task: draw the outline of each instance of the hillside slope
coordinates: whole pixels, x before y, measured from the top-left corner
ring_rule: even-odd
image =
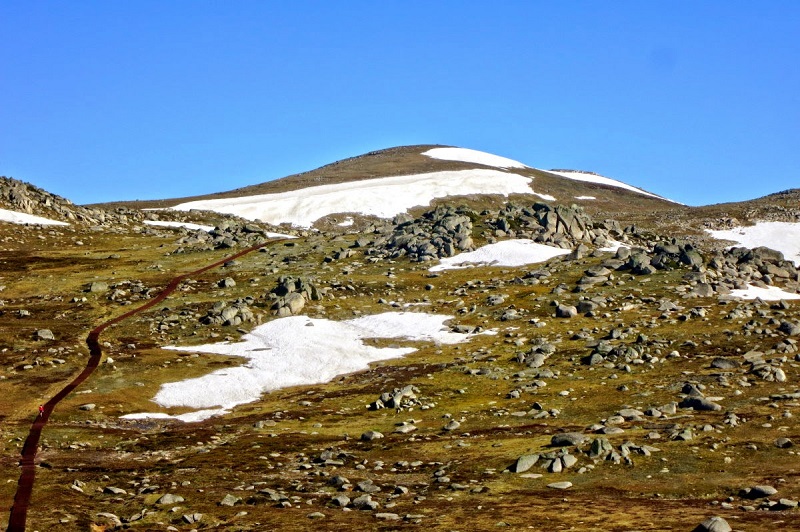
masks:
[[[756,222],[743,214],[792,217],[796,190],[738,205],[683,207],[583,172],[575,179],[486,154],[427,147],[398,149],[409,164],[395,175],[384,175],[398,158],[379,153],[318,173],[315,185],[276,192],[310,200],[303,209],[341,207],[374,189],[385,195],[393,182],[418,194],[421,204],[393,216],[332,213],[285,238],[268,225],[210,211],[97,211],[119,216],[120,223],[72,223],[66,227],[0,224],[0,508],[15,505],[21,471],[36,473],[27,520],[30,530],[338,530],[428,529],[433,530],[714,530],[698,524],[729,522],[742,530],[792,530],[797,522],[800,488],[796,446],[800,439],[800,271],[795,248],[769,249],[800,241],[781,238],[800,223],[730,234],[754,239],[748,249],[710,238],[705,232],[723,211],[742,224]],[[481,192],[464,194],[444,176],[462,177]],[[42,428],[40,445],[30,445],[20,468],[24,442]],[[25,189],[45,215],[47,194]],[[63,388],[85,370],[92,374],[75,390]],[[368,166],[375,169],[371,179],[357,179]],[[10,520],[4,509],[0,529]]]
[[[430,150],[446,150],[446,147],[435,145],[416,145],[384,149],[334,162],[310,171],[237,189],[198,196],[149,201],[125,202],[113,202],[144,208],[170,206],[182,202],[281,193],[311,187],[386,177],[403,176],[445,171],[453,171],[480,168],[499,168],[493,165],[445,158],[439,158],[423,155]],[[525,166],[512,168],[498,167],[526,176],[561,177],[556,174]],[[584,185],[590,191],[603,190],[602,183],[587,183],[579,184],[570,178],[563,182],[575,186],[576,196],[580,196]],[[455,149],[465,152],[473,152],[473,150]]]

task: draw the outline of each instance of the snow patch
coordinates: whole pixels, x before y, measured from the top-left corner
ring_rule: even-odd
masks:
[[[594,200],[597,198],[593,196],[576,196],[575,199],[582,200]]]
[[[12,210],[0,209],[0,221],[8,222],[16,224],[26,224],[49,225],[59,225],[64,226],[69,225],[68,223],[54,220],[29,214],[15,211]]]
[[[486,169],[473,169],[381,178],[313,187],[282,193],[209,200],[200,200],[180,204],[171,208],[182,211],[197,209],[233,214],[251,220],[259,219],[270,224],[290,223],[295,226],[308,228],[318,219],[333,213],[356,213],[384,218],[390,218],[414,206],[427,205],[435,198],[457,195],[482,194],[498,194],[506,196],[513,193],[531,194],[532,190],[530,186],[531,178],[516,174]]]
[[[432,271],[464,268],[476,265],[483,266],[521,266],[545,261],[557,256],[569,254],[571,250],[544,245],[525,239],[515,239],[502,241],[484,246],[473,251],[459,254],[453,257],[442,258],[439,264],[428,269]]]
[[[507,158],[476,150],[452,147],[453,148],[433,148],[421,154],[436,159],[479,164],[501,168],[529,168],[520,162]]]
[[[577,171],[567,171],[545,170],[540,170],[545,172],[574,180],[612,186],[617,188],[621,188],[644,195],[660,199],[674,203],[679,203],[672,200],[650,193],[638,188],[617,180],[592,173]]]
[[[618,241],[612,239],[608,241],[608,245],[605,247],[599,248],[599,251],[606,252],[612,252],[616,253],[620,248],[625,247],[630,247],[630,246]]]
[[[215,227],[210,226],[186,222],[164,221],[157,221],[147,220],[143,222],[148,225],[154,226],[176,228],[183,228],[195,230],[212,231]]]
[[[727,230],[707,230],[713,238],[724,240],[732,240],[743,246],[750,248],[764,246],[782,252],[787,260],[793,261],[796,267],[800,267],[800,223],[786,222],[759,222],[752,226],[742,226]]]
[[[535,193],[533,194],[547,201],[556,201],[555,197],[551,195],[545,194]]]
[[[166,347],[178,351],[198,352],[240,357],[248,360],[243,366],[221,369],[204,376],[162,385],[153,401],[165,408],[188,407],[199,410],[171,417],[184,421],[197,421],[221,414],[238,405],[255,401],[265,392],[285,387],[327,382],[339,375],[366,369],[371,362],[404,356],[416,350],[412,347],[376,347],[365,344],[363,340],[369,338],[393,338],[449,344],[464,342],[472,336],[453,332],[444,324],[451,316],[411,312],[390,312],[341,322],[297,316],[277,319],[253,329],[237,343],[220,343],[189,347]],[[169,414],[157,413],[139,413],[123,416],[128,419],[140,419],[146,417],[163,418]]]
[[[772,286],[764,288],[751,285],[747,285],[746,289],[731,290],[731,296],[743,299],[754,299],[759,298],[764,301],[787,300],[793,300],[800,299],[800,294],[793,293],[783,290],[778,287]]]
[[[351,218],[346,218],[345,220],[337,224],[337,226],[344,227],[350,227],[350,226],[354,225],[354,220]]]

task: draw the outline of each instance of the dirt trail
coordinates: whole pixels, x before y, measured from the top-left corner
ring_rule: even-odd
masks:
[[[35,478],[35,461],[42,431],[57,404],[73,391],[91,375],[98,366],[103,356],[99,341],[100,334],[107,328],[160,303],[174,291],[180,283],[188,278],[218,267],[229,261],[240,257],[266,246],[286,239],[282,238],[248,248],[197,270],[180,275],[172,279],[163,291],[143,305],[106,322],[96,327],[89,333],[86,342],[90,352],[90,356],[86,366],[80,374],[43,405],[43,411],[32,424],[22,450],[20,463],[21,473],[10,514],[7,532],[25,532],[27,513]]]

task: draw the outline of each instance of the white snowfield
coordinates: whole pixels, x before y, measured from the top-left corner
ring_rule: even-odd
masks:
[[[752,226],[738,227],[728,230],[707,230],[715,239],[730,240],[736,242],[742,246],[750,248],[764,246],[782,252],[786,260],[793,261],[795,265],[800,267],[800,223],[784,222],[759,222]]]
[[[795,300],[800,299],[800,294],[792,293],[775,286],[764,288],[751,285],[747,285],[746,289],[731,290],[731,296],[743,299],[754,299],[758,298],[764,301],[791,300]]]
[[[529,167],[520,162],[507,158],[484,152],[471,149],[452,147],[446,148],[433,148],[421,154],[436,159],[479,164],[501,168],[527,168]]]
[[[0,209],[0,222],[8,222],[18,224],[56,225],[65,226],[69,225],[68,223],[54,220],[29,214],[15,211],[12,210]]]
[[[327,382],[340,375],[366,369],[371,362],[404,356],[416,350],[414,347],[391,347],[379,348],[365,344],[363,340],[369,338],[392,338],[449,344],[467,341],[472,335],[454,333],[444,324],[451,316],[411,312],[390,312],[341,322],[298,316],[277,319],[260,326],[243,336],[242,342],[210,344],[194,347],[167,347],[174,350],[236,356],[248,359],[243,366],[218,370],[204,376],[163,385],[153,400],[162,407],[188,407],[200,410],[175,416],[163,413],[141,413],[122,416],[127,419],[156,418],[173,418],[185,421],[197,421],[221,414],[238,405],[255,401],[265,392],[285,387]]]
[[[542,262],[557,256],[569,254],[570,250],[541,244],[525,239],[511,239],[484,246],[473,251],[459,254],[453,257],[442,258],[439,264],[428,269],[432,271],[438,271],[463,268],[474,266],[518,266]]]
[[[614,179],[591,173],[576,171],[568,171],[540,170],[548,173],[553,174],[570,179],[580,181],[606,185],[624,189],[648,196],[660,199],[674,203],[679,203],[672,200],[650,193],[628,184]]]
[[[298,227],[309,228],[317,220],[327,215],[337,213],[356,213],[384,218],[390,218],[413,207],[427,205],[435,198],[459,195],[480,194],[497,194],[507,196],[513,193],[531,194],[532,190],[530,186],[531,178],[511,173],[487,169],[473,169],[381,178],[312,187],[290,192],[221,199],[194,201],[180,204],[171,208],[184,211],[198,209],[232,214],[251,220],[259,219],[274,225],[287,222]]]
[[[163,221],[159,221],[145,220],[144,223],[145,224],[153,226],[175,228],[183,228],[195,230],[199,230],[210,231],[214,229],[214,227],[210,226],[186,222]]]

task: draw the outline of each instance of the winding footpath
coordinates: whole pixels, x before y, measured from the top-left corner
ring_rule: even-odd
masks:
[[[86,340],[90,355],[87,365],[80,374],[43,405],[43,411],[32,424],[22,450],[20,463],[21,473],[10,514],[7,532],[24,532],[26,527],[27,512],[31,497],[35,478],[35,461],[42,431],[56,406],[91,375],[98,366],[103,356],[99,341],[100,334],[109,327],[158,304],[168,297],[177,287],[182,282],[188,278],[218,267],[229,261],[240,257],[279,241],[286,240],[282,238],[272,240],[246,249],[197,270],[180,275],[172,279],[163,291],[143,305],[99,325],[90,332]]]

